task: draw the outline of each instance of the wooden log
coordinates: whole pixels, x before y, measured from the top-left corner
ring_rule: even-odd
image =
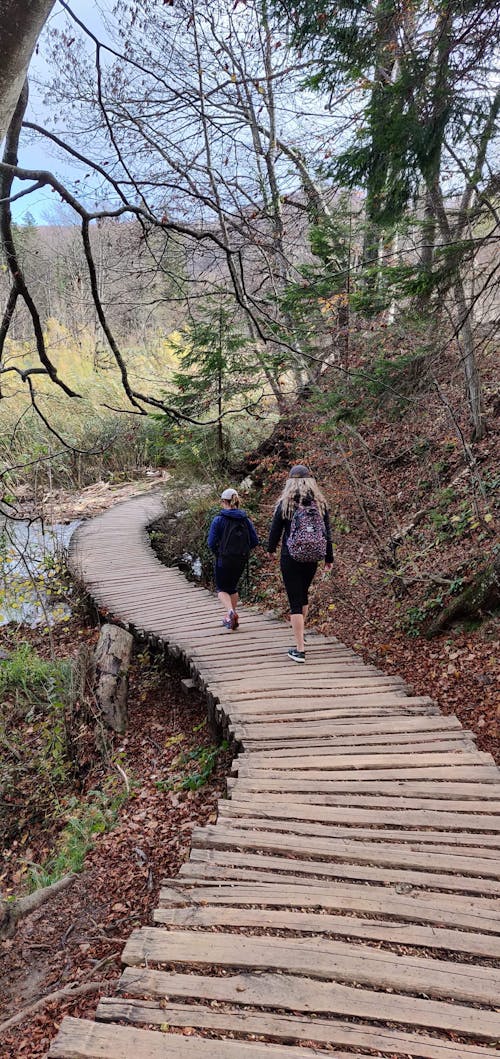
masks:
[[[377,1023],[390,1023],[442,1030],[471,1036],[479,1040],[497,1042],[500,1031],[500,1019],[498,1013],[456,1004],[378,992],[366,989],[285,974],[279,975],[249,971],[242,974],[230,974],[220,977],[211,977],[200,974],[170,973],[149,968],[140,969],[134,966],[125,969],[118,987],[120,992],[140,998],[145,994],[154,998],[185,999],[196,999],[264,1008],[280,1008],[287,1012],[313,1012],[335,1017],[344,1016],[373,1020]]]
[[[500,984],[500,971],[468,963],[466,974],[461,964],[447,960],[427,959],[417,956],[402,956],[381,950],[318,937],[310,938],[296,937],[291,939],[279,937],[239,935],[236,944],[234,934],[194,931],[166,930],[156,927],[144,927],[133,931],[124,948],[121,961],[128,966],[179,965],[217,966],[222,969],[284,973],[325,980],[372,987],[380,991],[422,994],[428,997],[445,998],[497,1007]]]
[[[492,1053],[488,1046],[458,1044],[437,1038],[409,1033],[384,1027],[378,1028],[365,1024],[353,1024],[330,1018],[326,1020],[264,1012],[239,1008],[221,1011],[217,1005],[212,1006],[141,1000],[120,1000],[104,997],[100,1002],[96,1017],[101,1020],[153,1026],[188,1027],[220,1033],[265,1036],[278,1043],[300,1041],[360,1048],[369,1048],[406,1056],[411,1059],[491,1059]],[[476,1020],[480,1022],[480,1012]]]
[[[186,1037],[179,1033],[164,1033],[103,1023],[95,1024],[87,1020],[68,1017],[63,1019],[57,1038],[52,1044],[48,1054],[51,1059],[268,1059],[317,1059],[318,1053],[317,1049],[284,1046],[254,1042],[227,1040],[214,1040],[191,1036]],[[365,1059],[356,1052],[335,1052],[335,1059]]]
[[[95,676],[95,691],[97,702],[107,725],[117,732],[122,733],[126,731],[128,723],[128,674],[133,644],[133,637],[121,627],[105,623],[102,628],[94,654]]]

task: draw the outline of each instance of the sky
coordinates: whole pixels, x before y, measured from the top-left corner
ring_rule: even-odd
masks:
[[[23,130],[19,152],[19,165],[24,168],[49,170],[66,183],[82,176],[83,169],[69,159],[65,160],[49,141],[36,136],[29,130]],[[26,118],[43,126],[47,121],[48,108],[43,99],[43,93],[37,82],[48,80],[52,73],[46,57],[46,41],[51,28],[64,26],[68,17],[57,1],[40,39],[38,47],[32,58],[28,74],[30,85],[30,96]],[[31,219],[37,224],[69,223],[69,212],[61,203],[57,195],[49,188],[43,188],[12,203],[13,220],[20,225]],[[102,39],[106,37],[101,12],[111,9],[112,0],[103,0],[98,4],[93,0],[70,0],[70,6],[77,16]],[[13,193],[26,188],[27,182],[15,181]]]

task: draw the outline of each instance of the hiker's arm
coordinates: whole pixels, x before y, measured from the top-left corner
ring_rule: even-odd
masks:
[[[250,545],[252,549],[259,545],[260,542],[256,531],[252,521],[248,518],[249,537],[250,541]]]
[[[218,547],[220,539],[220,520],[217,515],[213,520],[210,527],[207,541],[208,547],[214,554],[217,554]]]
[[[333,561],[333,546],[329,514],[326,509],[324,515],[324,520],[327,537],[327,543],[325,559],[325,567],[331,568]]]
[[[281,502],[275,511],[272,523],[270,529],[267,550],[269,554],[273,554],[275,552],[281,537],[283,531],[284,523],[282,513]]]

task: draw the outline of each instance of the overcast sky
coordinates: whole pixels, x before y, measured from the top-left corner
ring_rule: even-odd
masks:
[[[57,2],[41,36],[37,50],[32,59],[29,70],[30,98],[26,118],[41,125],[45,124],[49,107],[44,104],[39,82],[49,80],[53,72],[47,62],[46,40],[51,27],[64,25],[68,16]],[[24,130],[20,141],[19,164],[25,168],[50,170],[65,183],[82,176],[82,170],[76,167],[69,161],[64,161],[56,149],[52,149],[49,141],[36,137],[28,130]],[[28,213],[38,224],[61,223],[66,215],[56,194],[46,187],[12,204],[12,214],[17,223],[25,223]],[[112,0],[70,0],[70,6],[77,16],[103,40],[106,36],[100,11],[111,10]],[[26,182],[15,182],[14,193],[26,187]]]

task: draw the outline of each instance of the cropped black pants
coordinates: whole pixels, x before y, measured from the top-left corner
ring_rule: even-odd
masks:
[[[302,608],[308,604],[308,592],[318,567],[318,562],[299,562],[295,560],[286,552],[282,550],[280,562],[281,571],[290,606],[290,614],[302,614]]]

